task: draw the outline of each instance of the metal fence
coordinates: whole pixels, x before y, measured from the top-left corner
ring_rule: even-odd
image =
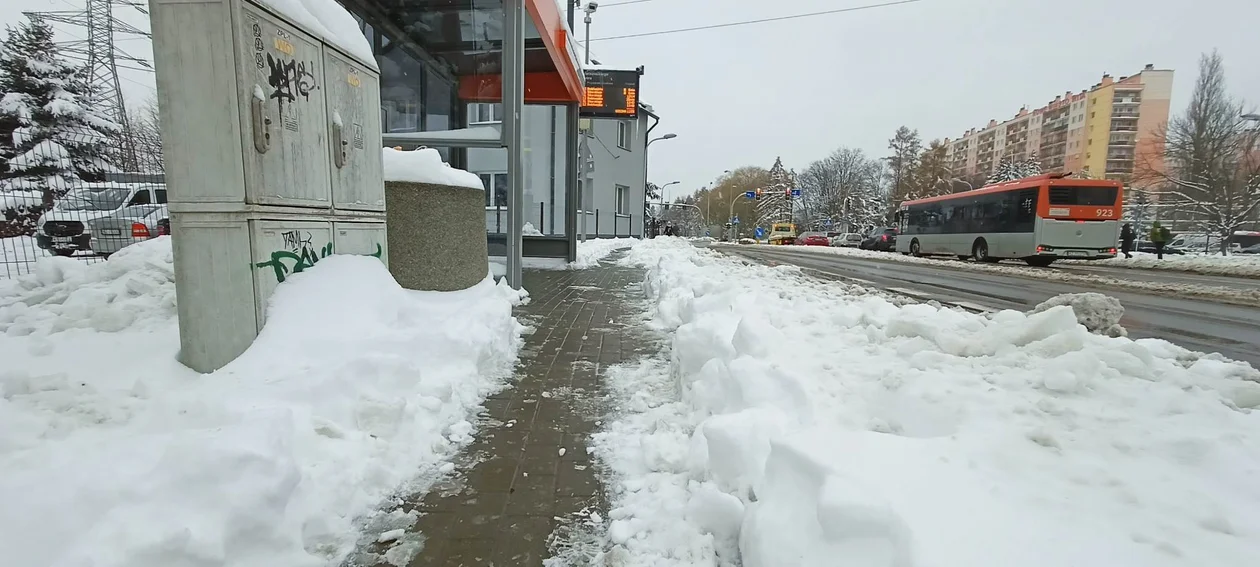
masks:
[[[170,229],[160,143],[155,124],[138,123],[119,126],[100,119],[77,127],[42,128],[38,126],[21,127],[12,134],[18,146],[13,156],[0,156],[0,278],[12,278],[31,273],[42,258],[60,256],[86,263],[100,262],[127,246],[168,234]]]

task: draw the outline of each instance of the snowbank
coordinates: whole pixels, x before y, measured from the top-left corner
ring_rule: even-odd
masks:
[[[1164,341],[1106,337],[1090,333],[1066,305],[1036,313],[998,312],[989,317],[922,304],[899,307],[876,296],[848,294],[846,286],[800,277],[797,271],[745,263],[672,239],[653,239],[632,249],[625,262],[649,268],[644,285],[653,327],[672,336],[669,362],[624,368],[608,374],[624,413],[597,435],[596,452],[613,473],[608,553],[623,565],[884,566],[1241,565],[1260,555],[1260,421],[1260,374],[1248,365],[1191,353]]]
[[[5,287],[12,284],[7,279],[24,275],[33,270],[37,260],[50,256],[48,252],[39,248],[33,237],[25,236],[18,236],[9,238],[0,238],[0,297],[3,297]]]
[[[271,8],[302,26],[328,43],[341,49],[358,59],[359,63],[379,71],[370,45],[354,19],[336,0],[261,0],[261,3]]]
[[[106,262],[85,266],[51,257],[0,296],[0,505],[0,547],[12,565],[168,566],[175,565],[336,565],[351,549],[372,512],[395,491],[417,489],[407,482],[453,456],[470,438],[474,408],[510,374],[523,330],[510,313],[519,295],[488,280],[463,292],[413,292],[400,289],[380,262],[369,257],[333,256],[280,285],[273,299],[266,326],[249,351],[215,374],[198,375],[175,362],[178,345],[169,239],[162,238],[125,248]]]
[[[1260,290],[1208,285],[1193,285],[1136,280],[1085,273],[1081,270],[1073,270],[1052,268],[1046,269],[1032,269],[1023,265],[962,262],[942,258],[916,257],[894,253],[878,252],[851,248],[810,246],[795,246],[775,251],[783,253],[824,254],[864,258],[878,261],[929,264],[940,266],[943,261],[950,268],[1064,282],[1078,283],[1115,289],[1133,290],[1171,296],[1187,296],[1208,298],[1229,303],[1255,306],[1260,304]]]
[[[1063,294],[1051,298],[1039,304],[1033,309],[1032,313],[1040,313],[1059,306],[1067,306],[1072,308],[1078,322],[1091,332],[1114,337],[1127,336],[1127,331],[1119,324],[1124,314],[1124,309],[1119,300],[1103,294],[1091,292],[1087,293]]]
[[[598,239],[591,239],[578,243],[577,255],[576,260],[568,266],[572,269],[583,269],[598,266],[600,261],[615,251],[633,247],[643,241],[636,238],[600,238]]]
[[[410,182],[472,188],[485,191],[485,187],[477,175],[451,166],[443,161],[437,149],[425,148],[409,151],[398,150],[391,148],[383,148],[384,180],[389,181]]]
[[[1091,262],[1073,261],[1064,261],[1063,264],[1084,267],[1099,266],[1183,271],[1208,275],[1214,275],[1244,277],[1260,277],[1260,255],[1233,255],[1229,256],[1196,254],[1178,255],[1167,255],[1161,260],[1154,254],[1142,253],[1133,253],[1133,258],[1127,259],[1121,257]]]

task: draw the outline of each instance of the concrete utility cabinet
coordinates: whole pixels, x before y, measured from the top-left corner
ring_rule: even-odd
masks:
[[[373,61],[361,61],[271,9],[247,0],[150,0],[151,22],[175,261],[182,363],[202,373],[221,368],[248,348],[265,322],[267,302],[280,283],[332,253],[371,255],[387,262],[379,103],[379,77]]]

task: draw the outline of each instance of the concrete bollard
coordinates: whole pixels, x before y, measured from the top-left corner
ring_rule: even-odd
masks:
[[[455,291],[469,288],[487,277],[489,268],[485,224],[484,191],[467,187],[403,181],[385,181],[389,270],[401,286],[407,289],[433,291]]]

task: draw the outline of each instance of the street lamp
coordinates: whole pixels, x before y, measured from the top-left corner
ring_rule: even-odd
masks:
[[[675,138],[678,136],[673,133],[668,133],[659,137],[648,140],[645,144],[643,162],[643,171],[645,195],[645,201],[646,199],[646,191],[648,180],[648,149],[651,143],[660,140],[666,140]],[[662,196],[663,194],[663,187],[662,189]]]
[[[661,190],[661,203],[667,202],[666,193],[665,191],[667,187],[681,183],[681,181],[675,181],[664,184],[658,188]]]

